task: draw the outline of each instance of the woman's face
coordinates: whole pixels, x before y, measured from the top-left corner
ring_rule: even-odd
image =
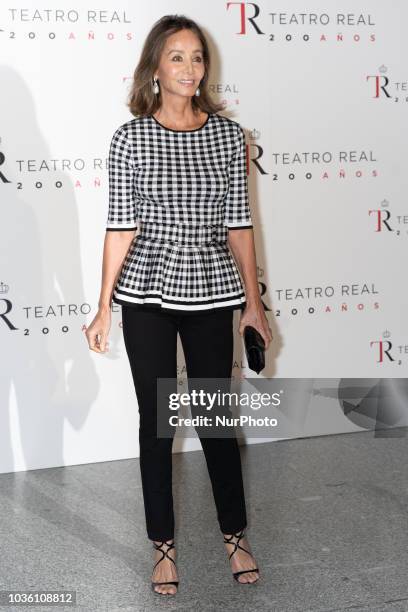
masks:
[[[197,88],[205,72],[202,46],[200,41],[196,35],[191,30],[183,29],[168,37],[161,56],[159,66],[154,75],[159,81],[162,96],[168,94],[190,97],[194,95]]]

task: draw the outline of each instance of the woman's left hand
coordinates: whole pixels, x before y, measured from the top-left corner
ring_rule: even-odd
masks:
[[[239,325],[239,334],[243,336],[245,325],[252,325],[262,336],[265,342],[265,350],[267,350],[273,338],[271,329],[268,322],[261,299],[259,301],[246,307],[241,315]]]

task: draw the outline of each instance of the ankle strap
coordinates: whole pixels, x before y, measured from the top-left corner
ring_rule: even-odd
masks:
[[[234,549],[229,556],[229,558],[231,558],[238,548],[248,553],[248,554],[252,554],[250,552],[244,548],[239,544],[240,540],[244,537],[244,529],[242,529],[242,530],[228,537],[227,538],[224,534],[224,542],[227,543],[234,545]],[[233,542],[232,539],[234,537],[238,538],[236,542]]]
[[[161,545],[155,544],[157,543],[153,541],[153,546],[156,550],[160,550],[163,556],[156,562],[153,568],[153,572],[157,564],[163,560],[166,557],[172,561],[175,565],[175,562],[173,558],[169,556],[168,555],[169,550],[173,549],[174,547],[174,541],[170,544],[167,543],[167,541],[161,541]],[[165,545],[169,548],[165,551],[161,547]]]
[[[166,552],[171,549],[174,548],[174,541],[169,544],[167,541],[161,541],[161,543],[160,545],[156,544],[157,543],[153,541],[153,547],[161,550],[161,548],[165,543],[168,548]]]

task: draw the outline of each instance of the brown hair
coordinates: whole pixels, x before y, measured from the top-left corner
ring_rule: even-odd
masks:
[[[189,29],[197,35],[202,45],[205,70],[204,75],[200,83],[200,96],[192,95],[192,103],[193,111],[200,109],[205,112],[215,113],[224,109],[223,105],[212,100],[207,88],[208,75],[210,66],[209,48],[205,36],[197,23],[183,15],[165,15],[154,24],[144,43],[139,61],[134,71],[133,82],[128,97],[127,105],[131,113],[135,116],[152,115],[161,105],[161,93],[157,94],[153,93],[153,75],[159,64],[162,51],[165,45],[167,37],[183,29]]]

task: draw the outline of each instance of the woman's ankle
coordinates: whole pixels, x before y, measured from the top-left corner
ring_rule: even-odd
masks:
[[[174,537],[172,537],[167,539],[159,538],[150,538],[148,539],[158,544],[165,543],[171,544],[174,543]]]

